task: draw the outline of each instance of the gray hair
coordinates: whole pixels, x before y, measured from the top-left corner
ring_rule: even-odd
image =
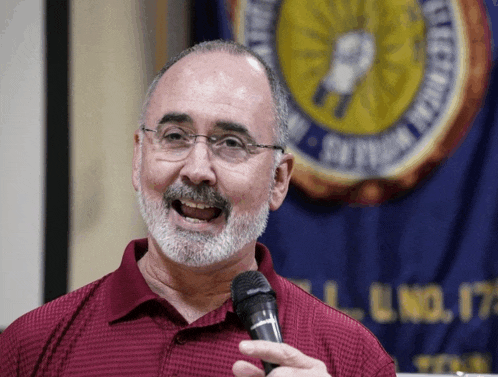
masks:
[[[183,58],[192,53],[221,52],[226,52],[232,55],[248,55],[257,59],[265,69],[266,76],[268,80],[272,94],[274,115],[275,119],[274,132],[277,144],[285,148],[287,143],[288,135],[287,116],[288,112],[287,101],[287,93],[276,73],[272,69],[260,56],[245,46],[234,41],[222,40],[214,40],[203,42],[187,49],[169,60],[155,76],[147,91],[143,105],[140,120],[142,124],[145,124],[146,113],[152,96],[161,78],[170,67]]]

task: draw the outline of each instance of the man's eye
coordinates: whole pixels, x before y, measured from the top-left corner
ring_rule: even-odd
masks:
[[[235,149],[237,148],[244,149],[245,145],[245,143],[239,139],[235,137],[230,136],[228,137],[223,137],[219,142],[222,146]]]
[[[170,142],[180,141],[185,140],[186,133],[178,130],[172,130],[164,132],[161,138],[163,141]]]

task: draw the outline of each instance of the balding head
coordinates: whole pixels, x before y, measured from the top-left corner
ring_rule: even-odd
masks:
[[[233,41],[217,40],[200,43],[182,52],[168,61],[162,69],[156,75],[148,89],[142,110],[141,123],[145,124],[147,113],[150,103],[152,97],[160,80],[167,71],[179,61],[192,54],[207,54],[213,52],[222,52],[236,56],[244,56],[251,57],[256,66],[258,63],[264,71],[271,93],[274,118],[273,124],[275,139],[275,143],[284,147],[286,146],[288,136],[287,117],[287,94],[275,72],[256,54],[246,47]]]

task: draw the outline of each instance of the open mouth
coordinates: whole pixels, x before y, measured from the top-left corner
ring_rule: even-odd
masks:
[[[215,219],[219,217],[222,213],[222,209],[203,203],[199,203],[184,199],[174,200],[172,203],[172,208],[188,221],[194,223],[206,223]]]

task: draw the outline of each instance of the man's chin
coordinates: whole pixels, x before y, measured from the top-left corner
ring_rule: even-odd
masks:
[[[155,237],[152,233],[152,237],[159,250],[165,257],[176,263],[191,267],[202,267],[211,265],[220,262],[229,257],[230,252],[224,243],[218,244],[214,235],[203,232],[179,229],[176,229],[175,235],[167,237]]]
[[[230,255],[226,253],[221,253],[220,250],[210,250],[203,247],[198,243],[187,243],[185,244],[178,244],[173,248],[167,246],[161,249],[164,256],[176,263],[189,267],[193,267],[197,268],[204,267],[208,267],[224,261],[230,258]]]

